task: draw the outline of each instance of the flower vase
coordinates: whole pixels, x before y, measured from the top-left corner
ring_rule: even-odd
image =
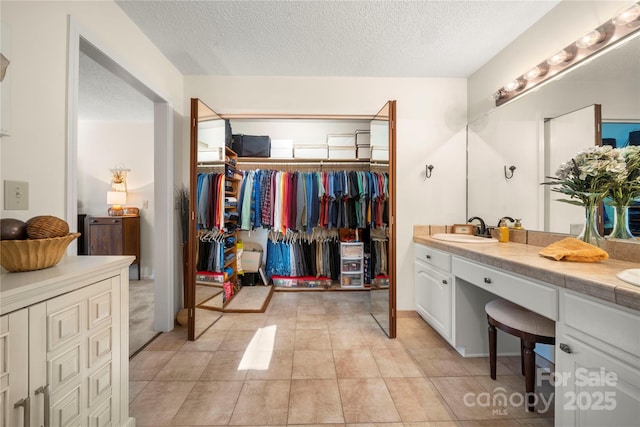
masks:
[[[582,232],[576,237],[584,242],[600,247],[600,242],[604,239],[599,233],[597,223],[597,205],[590,206],[585,206],[585,223]]]
[[[635,238],[630,230],[629,225],[629,206],[614,206],[614,223],[612,231],[606,238],[625,239],[633,239]]]

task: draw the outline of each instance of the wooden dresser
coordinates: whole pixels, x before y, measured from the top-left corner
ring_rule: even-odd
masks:
[[[133,263],[137,265],[138,281],[141,278],[140,273],[141,268],[140,259],[140,216],[88,216],[85,221],[86,245],[88,255],[132,255],[136,257]]]

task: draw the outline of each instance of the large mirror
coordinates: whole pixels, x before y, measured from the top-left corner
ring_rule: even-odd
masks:
[[[640,130],[640,31],[582,66],[566,72],[564,76],[526,94],[488,113],[468,125],[468,178],[467,215],[483,217],[489,226],[496,226],[499,218],[506,216],[521,219],[525,229],[571,233],[571,223],[551,225],[549,218],[549,205],[558,204],[557,197],[545,197],[545,187],[539,184],[545,180],[545,174],[554,173],[559,165],[550,159],[550,151],[554,149],[549,133],[548,120],[561,117],[594,104],[600,104],[603,129],[607,124],[625,122],[627,135],[630,128]],[[594,144],[593,138],[585,137],[581,149]],[[618,148],[628,143],[622,135],[617,142]],[[606,132],[602,132],[603,140],[609,136]],[[612,125],[611,132],[617,132]],[[579,211],[581,207],[572,207]]]
[[[190,173],[189,210],[190,214],[189,223],[189,235],[187,261],[185,265],[185,307],[188,311],[188,340],[194,340],[213,324],[222,314],[222,296],[224,292],[222,283],[204,280],[198,276],[198,271],[203,269],[198,265],[204,258],[202,254],[211,250],[210,246],[219,244],[220,239],[216,239],[214,227],[204,229],[199,219],[202,214],[203,201],[198,198],[204,197],[200,189],[202,185],[202,179],[220,176],[224,177],[225,169],[225,121],[203,102],[197,99],[192,99],[191,104],[190,161],[191,169]]]
[[[390,338],[394,338],[396,334],[395,307],[395,238],[395,152],[395,101],[389,101],[376,115],[370,124],[370,137],[372,153],[370,167],[372,171],[386,173],[389,177],[389,191],[390,197],[387,204],[389,225],[385,230],[372,228],[370,235],[371,254],[380,252],[376,247],[381,245],[385,246],[387,256],[388,272],[388,279],[382,280],[375,279],[375,271],[372,277],[370,292],[370,312],[380,326]],[[388,149],[388,154],[384,158],[376,156],[380,147],[384,153]]]

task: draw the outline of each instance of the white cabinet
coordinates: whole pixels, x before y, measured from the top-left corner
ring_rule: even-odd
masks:
[[[29,410],[30,404],[28,385],[28,362],[27,358],[28,352],[28,309],[23,309],[14,313],[0,317],[0,425],[3,427],[24,425],[23,416]],[[13,407],[17,404],[22,406]]]
[[[452,307],[453,281],[450,272],[450,255],[421,245],[416,245],[415,277],[416,291],[416,309],[418,313],[422,317],[448,341],[452,341]]]
[[[2,414],[0,421],[2,427],[35,426],[122,426],[134,424],[128,416],[128,342],[128,334],[123,332],[125,322],[128,329],[128,316],[121,314],[129,308],[122,302],[127,300],[128,268],[119,265],[114,270],[90,273],[85,279],[68,277],[64,282],[46,282],[46,289],[60,285],[60,290],[71,283],[75,289],[0,316],[0,389]],[[11,282],[20,276],[3,275],[3,281],[9,282],[6,290],[3,282],[3,295],[14,296]],[[26,294],[34,295],[33,290],[34,282],[25,287]],[[127,267],[133,257],[119,257]],[[105,261],[108,257],[98,257]]]
[[[565,290],[560,293],[560,321],[557,325],[556,356],[556,396],[555,403],[556,425],[561,426],[637,426],[640,419],[640,332],[640,316],[628,310]]]

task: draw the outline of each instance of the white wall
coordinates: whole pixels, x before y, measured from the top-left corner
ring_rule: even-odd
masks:
[[[153,266],[154,198],[154,168],[153,153],[154,147],[153,122],[118,122],[82,120],[78,122],[78,213],[85,213],[89,215],[103,216],[107,214],[106,194],[111,188],[109,170],[120,164],[132,170],[127,174],[127,201],[125,206],[139,207],[141,219],[141,275],[145,278],[152,278],[154,270]],[[144,210],[144,201],[148,201],[148,208]]]
[[[402,310],[415,310],[414,273],[413,225],[430,223],[449,224],[465,221],[465,163],[466,79],[335,78],[221,77],[185,76],[185,101],[192,97],[199,98],[219,114],[246,113],[360,114],[373,115],[389,100],[397,99],[397,269],[397,309]],[[433,177],[426,180],[424,171],[426,163],[434,165]]]
[[[99,42],[117,56],[120,63],[172,103],[178,114],[182,114],[182,76],[130,20],[115,3],[108,1],[93,2],[31,1],[4,1],[0,3],[2,26],[10,28],[11,64],[8,71],[11,75],[11,107],[10,137],[2,137],[0,178],[28,181],[30,186],[30,209],[26,211],[1,211],[1,216],[25,219],[44,213],[65,218],[67,119],[66,113],[67,91],[67,39],[69,14]]]
[[[488,98],[506,83],[521,75],[556,52],[575,41],[584,34],[610,19],[618,12],[634,3],[633,1],[592,1],[564,0],[477,71],[468,80],[468,116],[471,122],[494,107],[494,102]]]

